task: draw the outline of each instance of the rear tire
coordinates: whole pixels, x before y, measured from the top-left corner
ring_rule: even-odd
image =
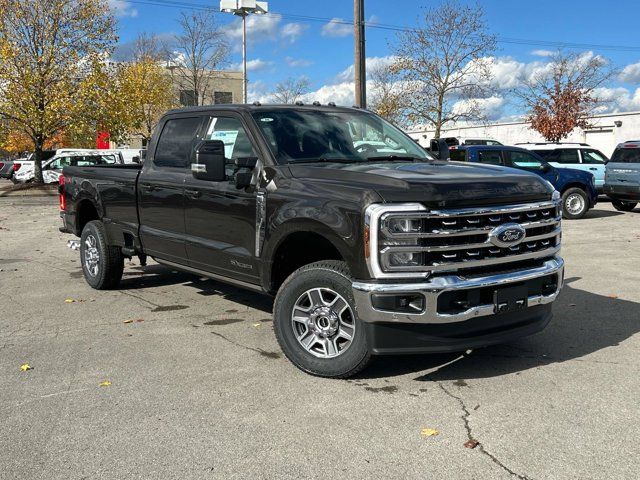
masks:
[[[326,260],[301,267],[288,277],[279,289],[274,304],[274,329],[277,340],[282,350],[290,361],[298,368],[313,375],[331,378],[347,378],[362,370],[369,363],[371,356],[362,322],[357,317],[352,291],[352,280],[347,266],[343,261]]]
[[[633,211],[637,205],[637,202],[632,202],[617,200],[612,200],[612,204],[616,210],[620,211],[629,212]]]
[[[563,214],[563,218],[568,219],[580,219],[588,212],[590,203],[589,199],[585,191],[580,188],[574,187],[566,190],[562,196]]]
[[[80,244],[80,257],[84,276],[87,283],[93,288],[99,290],[111,289],[117,287],[122,277],[124,266],[124,258],[119,247],[108,245],[106,233],[104,226],[100,221],[95,220],[87,223],[83,229]]]

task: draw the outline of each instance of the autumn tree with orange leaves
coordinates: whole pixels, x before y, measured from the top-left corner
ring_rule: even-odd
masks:
[[[106,0],[0,0],[0,109],[0,118],[10,123],[11,127],[29,138],[35,161],[35,182],[42,182],[41,162],[43,149],[51,139],[76,127],[78,122],[84,120],[88,104],[80,98],[81,93],[92,92],[99,96],[103,89],[86,84],[96,77],[92,68],[109,55],[116,40],[113,15]]]
[[[597,90],[615,74],[607,59],[589,52],[580,54],[557,52],[551,59],[547,68],[542,68],[528,80],[518,94],[528,110],[527,120],[531,123],[531,128],[537,131],[549,142],[558,142],[564,139],[576,128],[586,129],[590,127],[589,119],[602,103],[602,99],[598,97]]]

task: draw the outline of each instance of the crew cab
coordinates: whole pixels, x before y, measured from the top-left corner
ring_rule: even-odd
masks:
[[[593,207],[597,204],[598,196],[593,175],[587,172],[571,169],[554,167],[534,153],[519,147],[503,146],[461,146],[458,150],[450,152],[449,156],[451,160],[476,162],[493,165],[500,165],[529,171],[537,174],[551,183],[562,196],[563,212],[564,218],[571,219],[580,219]]]
[[[220,105],[172,110],[162,118],[151,140],[144,165],[65,166],[60,184],[61,230],[80,237],[80,259],[86,281],[95,289],[117,288],[123,273],[123,258],[137,256],[144,265],[148,256],[169,267],[227,282],[250,290],[275,295],[273,314],[275,336],[289,360],[308,374],[345,378],[363,369],[373,355],[458,351],[507,341],[540,331],[552,318],[552,304],[562,287],[564,262],[559,255],[561,236],[561,195],[537,174],[497,166],[436,161],[404,133],[370,111],[316,104],[310,105]]]

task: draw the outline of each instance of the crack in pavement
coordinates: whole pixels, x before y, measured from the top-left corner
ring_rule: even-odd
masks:
[[[472,429],[469,420],[471,413],[462,398],[452,393],[439,381],[434,381],[446,395],[456,400],[459,404],[463,412],[462,418],[467,435],[469,441],[477,442],[477,447],[480,451],[480,452],[488,457],[497,465],[511,475],[516,477],[521,480],[533,480],[526,475],[518,473],[513,470],[500,461],[497,457],[487,450],[479,440],[473,436]]]
[[[244,349],[258,353],[263,356],[269,358],[275,359],[280,358],[280,354],[276,352],[270,352],[259,348],[247,346],[248,345],[241,344],[230,339],[224,335],[214,331],[210,332],[218,337],[219,337],[231,344]]]

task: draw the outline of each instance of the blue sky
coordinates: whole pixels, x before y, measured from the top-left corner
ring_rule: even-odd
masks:
[[[482,0],[490,30],[499,37],[495,74],[500,88],[513,84],[513,78],[531,71],[547,61],[545,54],[556,49],[558,43],[586,44],[572,49],[606,56],[623,72],[601,93],[612,101],[611,110],[640,110],[640,38],[637,34],[640,15],[640,2],[629,0],[606,2],[591,0],[538,0],[534,2],[514,0]],[[250,91],[254,98],[265,97],[276,82],[288,77],[306,76],[311,80],[314,93],[320,101],[336,100],[340,103],[350,103],[350,73],[348,69],[353,64],[353,42],[352,29],[349,25],[329,24],[329,19],[336,18],[349,22],[352,18],[353,5],[351,0],[271,0],[269,4],[270,11],[283,16],[254,17],[249,31]],[[220,5],[217,0],[109,0],[118,13],[120,42],[130,42],[141,32],[169,35],[177,30],[177,20],[182,10],[188,10],[190,6],[203,7]],[[413,26],[421,11],[420,6],[437,6],[437,1],[383,0],[366,0],[365,13],[371,25],[367,30],[367,56],[378,60],[390,55],[389,43],[394,41],[395,33],[380,25]],[[237,65],[240,61],[237,21],[231,14],[218,14],[217,19],[227,30],[230,43],[236,46],[231,61]],[[492,119],[515,113],[508,106],[508,99],[488,106]]]

